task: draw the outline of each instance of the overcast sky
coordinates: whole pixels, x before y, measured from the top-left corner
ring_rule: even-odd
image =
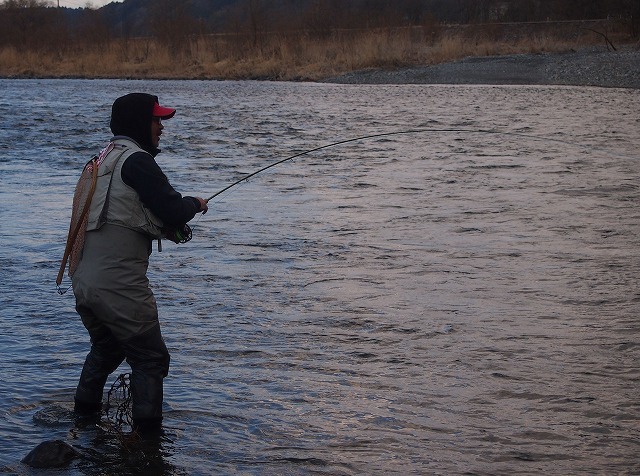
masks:
[[[78,8],[84,8],[90,5],[93,8],[98,8],[103,6],[109,3],[116,2],[120,2],[123,0],[59,0],[59,4],[61,7]],[[58,0],[49,0],[57,7]]]

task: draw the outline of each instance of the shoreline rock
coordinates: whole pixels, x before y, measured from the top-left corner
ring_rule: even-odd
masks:
[[[504,85],[558,85],[640,89],[640,47],[623,47],[615,51],[608,51],[603,47],[563,53],[519,54],[485,57],[469,57],[458,61],[434,65],[409,67],[396,70],[368,70],[351,72],[322,80],[321,82],[341,84],[461,84]]]
[[[45,441],[36,446],[28,455],[21,460],[22,463],[35,468],[59,468],[68,465],[74,459],[81,457],[81,453],[71,445],[62,440],[53,440],[49,441]]]

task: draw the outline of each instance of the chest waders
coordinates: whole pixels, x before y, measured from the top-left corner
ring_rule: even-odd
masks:
[[[79,261],[72,273],[73,288],[76,299],[76,308],[91,338],[91,349],[86,358],[75,395],[75,408],[78,413],[94,413],[101,410],[104,388],[108,377],[125,359],[131,368],[131,387],[133,427],[140,431],[159,429],[162,419],[163,379],[168,373],[170,357],[160,331],[156,302],[146,276],[151,240],[160,236],[161,222],[146,209],[133,189],[123,182],[120,173],[122,165],[128,157],[139,149],[129,140],[116,140],[98,165],[98,176],[89,209],[83,220],[87,223]]]

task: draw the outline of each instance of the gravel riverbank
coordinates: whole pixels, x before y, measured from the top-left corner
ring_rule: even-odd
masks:
[[[410,67],[397,70],[368,70],[352,72],[326,79],[322,82],[345,84],[443,84],[550,85],[591,86],[640,89],[640,46],[625,46],[609,52],[605,47],[588,49],[563,53],[521,54],[487,57],[470,57],[454,62],[435,65]]]

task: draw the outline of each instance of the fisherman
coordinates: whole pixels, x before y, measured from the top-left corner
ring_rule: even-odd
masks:
[[[119,98],[113,103],[110,126],[114,136],[98,157],[97,180],[89,208],[81,258],[71,277],[76,301],[76,308],[90,336],[91,349],[86,358],[75,394],[75,412],[80,415],[96,414],[101,410],[104,387],[108,377],[125,359],[131,368],[131,387],[133,430],[141,434],[161,432],[163,392],[163,379],[168,373],[170,357],[161,334],[156,303],[146,275],[153,240],[167,238],[179,243],[180,235],[189,232],[187,222],[200,212],[207,212],[206,200],[198,197],[183,196],[174,189],[155,160],[163,128],[162,120],[172,119],[176,111],[172,108],[160,106],[156,96],[142,93],[132,93]]]

